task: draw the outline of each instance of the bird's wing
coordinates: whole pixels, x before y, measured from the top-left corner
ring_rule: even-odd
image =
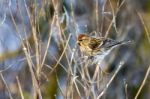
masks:
[[[93,48],[93,50],[98,48],[102,43],[104,40],[104,38],[99,39],[101,38],[96,39],[98,38],[92,38],[90,41],[89,45],[88,45],[92,50]]]
[[[115,40],[108,38],[104,40],[102,46],[101,44],[100,48],[109,48],[113,47],[122,43],[123,42],[119,42]]]

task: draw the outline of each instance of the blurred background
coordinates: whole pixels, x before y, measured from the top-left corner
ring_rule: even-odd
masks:
[[[150,64],[150,0],[0,0],[0,99],[150,99],[150,78],[149,74]],[[135,43],[129,45],[121,46],[113,50],[109,55],[105,57],[101,64],[93,64],[80,52],[79,47],[76,42],[77,36],[82,33],[97,37],[108,37],[119,41],[124,40],[131,40]],[[143,78],[147,79],[143,87],[139,94],[138,93],[139,89],[142,85]],[[146,77],[146,72],[149,77]]]

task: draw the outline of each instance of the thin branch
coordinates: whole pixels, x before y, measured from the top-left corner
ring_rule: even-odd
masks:
[[[145,23],[142,15],[137,11],[137,13],[144,27],[148,40],[149,44],[150,42],[150,38],[149,31]]]
[[[17,79],[17,83],[19,88],[20,96],[21,94],[21,99],[25,99],[23,95],[23,93],[20,82],[18,78],[18,76],[15,78]]]
[[[13,98],[11,94],[11,91],[6,82],[4,78],[2,73],[0,73],[0,75],[2,79],[2,80],[4,83],[8,91],[8,92],[10,99],[14,99]]]
[[[145,84],[148,77],[150,73],[150,64],[147,70],[146,74],[142,83],[137,93],[136,94],[135,98],[133,99],[137,99],[139,95],[141,92],[141,91]]]
[[[51,74],[56,68],[60,62],[63,56],[64,55],[68,45],[70,40],[71,35],[69,35],[68,39],[65,46],[63,51],[55,66],[54,65],[52,72],[51,70]]]
[[[23,50],[25,54],[28,64],[30,72],[32,77],[32,81],[34,81],[32,83],[34,87],[34,98],[36,99],[36,96],[37,92],[40,98],[41,99],[42,99],[42,95],[40,89],[40,85],[39,87],[38,81],[34,72],[33,68],[32,61],[29,54],[28,53],[27,49],[24,47]]]
[[[124,63],[125,62],[121,61],[117,69],[113,75],[110,80],[107,84],[106,86],[97,98],[98,99],[100,99],[104,94],[105,93],[112,82],[120,70]]]
[[[125,96],[126,98],[124,99],[128,99],[128,92],[127,87],[128,89],[128,83],[127,85],[126,80],[124,80],[125,92]]]

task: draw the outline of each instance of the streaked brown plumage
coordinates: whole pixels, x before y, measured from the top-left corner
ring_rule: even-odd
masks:
[[[119,45],[125,44],[131,42],[129,41],[119,41],[119,42],[109,38],[99,37],[100,38],[91,37],[85,34],[80,34],[77,39],[77,42],[80,47],[80,49],[85,55],[89,56],[93,56],[98,54],[102,54],[105,53],[105,52],[110,50],[114,48]]]

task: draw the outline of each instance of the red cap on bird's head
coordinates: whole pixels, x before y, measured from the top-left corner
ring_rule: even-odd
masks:
[[[78,39],[78,41],[82,40],[84,37],[88,37],[88,35],[84,34],[79,34]]]

